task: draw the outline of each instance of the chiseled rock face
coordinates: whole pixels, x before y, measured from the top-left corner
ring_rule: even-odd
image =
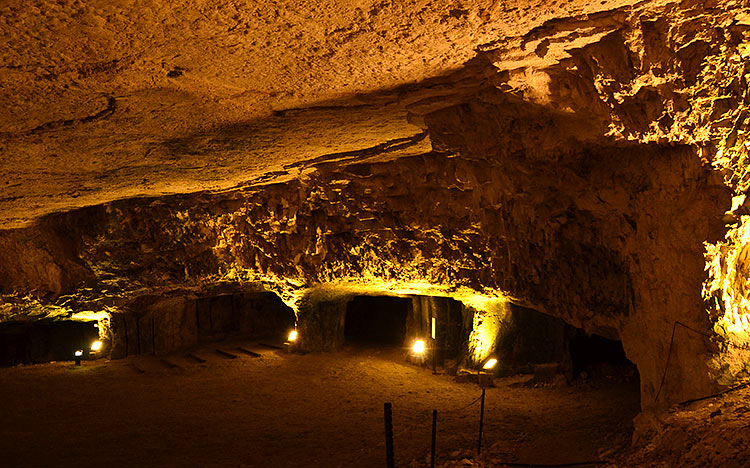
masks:
[[[441,67],[412,69],[399,59],[394,66],[406,74],[398,79],[353,88],[363,94],[351,98],[337,92],[310,94],[332,100],[325,105],[254,115],[252,120],[229,119],[220,125],[167,127],[143,137],[143,117],[132,117],[146,106],[175,105],[183,123],[199,117],[182,109],[206,87],[183,90],[125,92],[125,110],[108,100],[86,114],[51,126],[39,122],[1,134],[11,156],[68,145],[99,162],[105,152],[123,163],[117,171],[96,172],[82,197],[44,192],[57,177],[45,178],[28,200],[6,187],[6,226],[19,226],[42,213],[89,204],[94,206],[44,216],[29,226],[6,230],[0,236],[0,292],[17,296],[4,310],[8,316],[24,309],[18,297],[31,291],[48,303],[65,293],[68,307],[126,307],[141,295],[205,290],[220,284],[276,290],[288,302],[318,301],[339,309],[335,291],[408,291],[457,297],[498,297],[554,315],[589,331],[622,340],[629,358],[639,366],[644,408],[708,394],[716,381],[722,355],[702,333],[712,335],[712,325],[738,317],[739,325],[719,333],[741,344],[746,316],[743,282],[745,211],[730,198],[748,189],[745,72],[750,41],[750,11],[735,2],[652,2],[553,21],[509,34],[485,25],[472,30],[483,43],[472,60],[457,68],[473,55],[462,51],[460,63],[445,55]],[[491,11],[473,7],[454,14],[478,22]],[[28,172],[18,171],[21,187],[31,184]],[[305,96],[285,101],[288,105],[309,105]],[[699,332],[679,330],[671,337],[676,321]],[[716,310],[707,311],[704,295],[715,299]],[[136,178],[157,180],[136,190]],[[429,40],[434,31],[425,27],[418,40]],[[334,291],[314,298],[320,284]],[[86,185],[64,175],[64,185]],[[405,76],[421,82],[385,90],[408,81]],[[714,267],[705,272],[706,251]],[[151,196],[110,201],[135,194]],[[189,78],[190,65],[178,70]],[[197,108],[220,109],[204,102]],[[349,89],[335,79],[329,85]],[[37,203],[49,194],[54,202]],[[36,203],[28,216],[22,209]],[[155,196],[164,191],[184,194]]]
[[[427,283],[445,295],[462,287],[489,295],[504,295],[610,338],[621,338],[631,359],[638,364],[644,384],[644,396],[653,397],[663,363],[653,357],[665,355],[670,324],[677,319],[706,328],[700,293],[703,268],[702,242],[720,230],[721,205],[729,200],[724,186],[703,166],[690,148],[649,146],[561,148],[560,161],[539,166],[539,160],[485,155],[476,159],[437,152],[402,157],[386,162],[328,163],[310,171],[303,179],[227,193],[127,201],[55,217],[62,237],[75,245],[73,258],[63,257],[66,262],[79,261],[89,271],[88,280],[94,291],[81,291],[82,299],[119,296],[126,297],[181,287],[198,289],[224,280],[267,281],[288,297],[308,285],[331,283],[374,290],[385,284]],[[680,396],[704,390],[679,376],[669,382],[677,387],[668,390]],[[708,352],[704,342],[689,343],[698,351]],[[488,127],[474,130],[498,135],[496,128]],[[687,352],[684,365],[696,366]]]

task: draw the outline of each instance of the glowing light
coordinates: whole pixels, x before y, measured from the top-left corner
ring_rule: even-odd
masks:
[[[425,349],[425,342],[422,340],[417,340],[416,342],[415,340],[413,347],[412,346],[412,351],[417,354],[421,354],[424,353]]]
[[[298,332],[296,330],[292,330],[294,331],[291,331],[288,337],[288,341],[291,342],[295,341],[296,340],[298,336]]]
[[[93,351],[97,351],[101,349],[102,345],[102,342],[98,340],[94,342],[93,342],[90,349]]]
[[[83,355],[83,351],[81,350],[76,350],[74,354],[77,357],[81,357]]]
[[[495,348],[502,322],[509,316],[510,312],[508,303],[498,300],[485,302],[482,310],[475,309],[473,321],[473,330],[470,335],[469,340],[469,348],[475,364],[480,364],[490,357]]]
[[[724,344],[722,348],[713,358],[712,365],[717,373],[717,381],[729,385],[735,382],[738,377],[746,374],[750,368],[750,353],[747,349],[750,344],[750,279],[748,279],[750,268],[750,216],[742,215],[739,224],[729,229],[724,241],[713,244],[705,243],[706,251],[706,269],[708,278],[704,284],[703,291],[704,298],[710,301],[712,306],[708,312],[714,323],[714,332],[723,339]],[[733,208],[738,208],[745,203],[742,196],[733,198]]]
[[[82,321],[86,322],[93,321],[99,321],[107,319],[110,319],[110,314],[105,311],[83,311],[81,312],[73,313],[70,317],[71,320],[76,321]]]
[[[483,366],[483,369],[488,370],[494,368],[497,363],[497,359],[493,358],[488,359]]]

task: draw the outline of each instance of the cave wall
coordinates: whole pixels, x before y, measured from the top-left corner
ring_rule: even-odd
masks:
[[[457,360],[469,366],[471,359],[468,347],[468,338],[472,328],[473,310],[469,310],[460,302],[448,297],[420,296],[411,296],[412,305],[410,313],[407,317],[407,329],[405,345],[409,346],[417,339],[425,340],[428,346],[432,348],[431,335],[431,318],[436,318],[436,333],[437,361],[442,367],[447,359]]]
[[[269,338],[280,342],[294,326],[295,318],[293,311],[287,307],[272,293],[230,293],[218,296],[200,297],[186,294],[169,297],[149,295],[139,297],[112,315],[110,321],[111,330],[109,350],[111,358],[122,358],[129,355],[150,354],[164,354],[189,347],[201,342],[221,340],[231,336],[241,336],[247,338]]]
[[[622,339],[630,358],[640,366],[645,401],[652,399],[663,370],[666,348],[674,319],[707,328],[700,295],[703,266],[702,242],[722,230],[721,216],[728,197],[724,186],[688,147],[656,145],[560,148],[555,162],[543,162],[522,152],[499,151],[498,138],[524,141],[528,129],[515,131],[492,117],[498,110],[485,100],[433,114],[436,152],[380,162],[320,166],[300,180],[232,192],[116,202],[99,208],[59,215],[55,220],[75,255],[65,258],[90,272],[87,284],[104,289],[160,291],[173,284],[198,286],[224,279],[266,280],[288,278],[299,284],[322,284],[346,281],[366,285],[385,280],[422,281],[451,288],[462,286],[479,291],[494,290],[603,336]],[[699,342],[674,365],[684,373],[673,373],[666,394],[675,399],[694,395],[710,383],[700,354],[710,352],[707,343]],[[309,334],[323,338],[315,348],[337,345],[346,303],[334,301],[324,307],[330,317],[306,322],[324,328]],[[320,313],[299,305],[300,315]],[[537,132],[550,133],[550,126],[539,125]],[[700,376],[686,374],[691,369],[702,369]],[[442,135],[463,135],[459,141]]]
[[[345,341],[345,329],[346,309],[349,298],[339,298],[334,300],[314,301],[303,299],[299,309],[300,318],[298,323],[300,348],[305,351],[333,351],[341,348]]]

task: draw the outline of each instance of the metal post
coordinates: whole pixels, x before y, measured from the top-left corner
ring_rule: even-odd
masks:
[[[434,468],[435,464],[436,442],[436,436],[437,414],[437,410],[433,410],[432,427],[431,451],[431,457],[430,468]]]
[[[482,441],[483,423],[484,415],[485,397],[485,393],[486,389],[484,387],[482,390],[481,400],[480,419],[479,429],[478,446],[478,455],[481,454]]]
[[[386,448],[387,468],[395,468],[394,459],[393,437],[392,416],[392,403],[384,403],[385,436],[386,440]]]
[[[431,314],[430,318],[430,322],[431,334],[430,332],[431,340],[432,362],[432,366],[433,374],[437,374],[436,370],[437,364],[437,353],[436,324],[436,317]]]

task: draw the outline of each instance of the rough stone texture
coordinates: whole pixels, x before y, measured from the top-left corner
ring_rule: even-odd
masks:
[[[5,168],[0,180],[0,222],[6,226],[23,224],[45,213],[129,197],[233,187],[294,162],[332,153],[361,149],[414,133],[406,121],[403,105],[372,105],[351,97],[409,84],[454,71],[474,56],[476,47],[498,37],[519,35],[549,19],[598,11],[629,3],[621,0],[579,0],[568,2],[475,0],[470,2],[425,0],[281,1],[215,0],[165,2],[161,0],[73,2],[12,0],[0,5],[0,91],[0,163]],[[318,109],[287,112],[314,106]]]
[[[339,348],[343,345],[345,338],[344,333],[347,299],[325,301],[320,300],[305,302],[300,307],[300,314],[301,318],[299,323],[300,337],[300,345],[303,350],[318,351],[331,351]]]
[[[88,296],[124,296],[163,291],[176,284],[195,286],[241,276],[248,280],[285,278],[297,285],[348,281],[363,288],[377,288],[378,281],[413,282],[424,280],[448,292],[462,286],[480,291],[492,289],[607,337],[622,338],[631,359],[639,365],[646,395],[652,397],[664,366],[653,355],[665,355],[672,319],[707,325],[707,317],[701,314],[700,279],[703,266],[701,240],[708,238],[720,218],[724,190],[688,147],[586,148],[561,156],[561,164],[531,174],[522,167],[512,170],[503,156],[473,160],[438,152],[373,164],[325,165],[301,180],[223,194],[119,202],[57,217],[67,241],[79,247],[74,258],[63,258],[90,271],[88,282],[97,286]],[[331,330],[313,335],[336,337],[339,320],[333,318],[317,325]],[[685,376],[673,375],[667,393],[686,391]],[[695,365],[688,352],[678,368]],[[76,232],[80,217],[86,218],[86,232]],[[665,168],[682,167],[679,178]],[[705,352],[705,342],[692,345]],[[681,274],[675,274],[673,265],[681,265]],[[339,314],[343,318],[345,300]]]
[[[2,67],[3,111],[19,117],[7,119],[0,143],[5,183],[0,185],[1,245],[0,292],[83,308],[119,307],[140,296],[181,288],[197,292],[221,284],[276,290],[303,313],[314,314],[319,301],[336,310],[315,336],[338,336],[340,302],[303,298],[319,284],[385,292],[439,293],[472,302],[468,296],[499,297],[548,313],[586,330],[622,340],[629,358],[639,366],[644,407],[708,394],[716,379],[707,364],[720,350],[704,336],[731,311],[735,326],[729,338],[742,344],[750,301],[743,285],[745,237],[737,235],[750,218],[729,198],[748,190],[748,161],[745,141],[750,11],[746,2],[649,1],[631,5],[571,2],[566,5],[519,4],[367,3],[338,14],[336,5],[264,4],[256,9],[190,4],[180,16],[157,4],[142,8],[139,20],[122,14],[122,6],[78,7],[78,13],[43,4],[46,20],[33,8],[4,7],[2,31],[10,47]],[[56,19],[61,23],[77,14],[89,45],[37,47]],[[670,338],[676,320],[698,331]],[[703,293],[717,300],[708,314]],[[706,249],[715,268],[704,271]],[[17,314],[13,306],[1,309],[4,315]]]
[[[294,324],[294,314],[270,293],[247,293],[196,298],[185,295],[173,297],[142,296],[122,307],[119,313],[111,314],[112,341],[110,349],[111,358],[121,358],[129,355],[148,354],[165,354],[175,350],[192,346],[202,341],[240,334],[246,337],[281,339]]]

